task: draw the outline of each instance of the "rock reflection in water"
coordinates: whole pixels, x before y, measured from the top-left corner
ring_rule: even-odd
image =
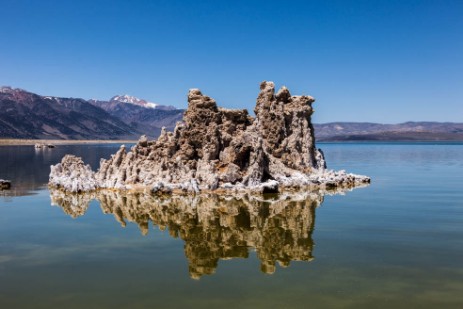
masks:
[[[261,263],[261,270],[269,274],[274,273],[276,261],[283,267],[289,266],[291,261],[311,261],[313,245],[312,235],[315,217],[315,208],[323,202],[323,195],[315,193],[300,195],[296,198],[280,196],[269,199],[264,199],[251,196],[230,197],[214,195],[206,196],[179,196],[157,197],[148,194],[105,191],[92,194],[66,194],[57,190],[51,190],[52,204],[58,205],[73,218],[84,215],[92,199],[98,200],[104,213],[113,215],[124,227],[127,222],[135,222],[140,228],[143,235],[147,234],[150,221],[162,230],[167,229],[171,237],[180,238],[185,242],[184,248],[189,264],[189,270],[191,278],[199,278],[205,274],[213,274],[218,264],[219,259],[247,258],[250,250],[254,248]]]

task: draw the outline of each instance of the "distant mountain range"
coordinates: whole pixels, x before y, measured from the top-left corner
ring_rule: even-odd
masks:
[[[167,106],[149,102],[135,97],[125,95],[123,96],[115,96],[108,101],[88,100],[91,104],[102,109],[111,115],[120,119],[140,134],[145,134],[151,137],[157,137],[160,133],[161,128],[164,127],[172,131],[178,121],[182,120],[184,109],[177,109],[171,106]]]
[[[314,125],[315,133],[318,141],[463,141],[463,123],[433,122],[409,122],[398,124],[359,123],[355,122],[333,122],[335,123],[317,124]]]
[[[183,111],[170,106],[164,106],[126,95],[122,96],[115,96],[108,101],[89,100],[70,98],[63,98],[39,95],[22,90],[9,87],[0,87],[0,138],[54,139],[137,139],[142,133],[152,137],[158,136],[162,125],[172,130],[177,122],[182,119]]]
[[[162,105],[127,95],[117,95],[107,101],[43,96],[10,87],[0,87],[0,138],[41,139],[137,139],[141,134],[145,134],[152,138],[157,137],[162,127],[172,131],[178,121],[182,120],[184,110],[170,106]],[[353,122],[335,122],[323,124],[314,124],[315,134],[318,141],[463,141],[463,123],[417,122],[409,122],[398,124],[361,123]]]

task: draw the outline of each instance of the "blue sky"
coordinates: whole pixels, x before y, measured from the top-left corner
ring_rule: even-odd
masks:
[[[50,1],[0,0],[2,15],[0,22],[0,85],[9,85],[45,95],[106,99],[116,94],[129,94],[163,104],[185,107],[188,88],[199,88],[224,107],[253,109],[261,80],[272,80],[279,86],[286,85],[293,94],[309,94],[316,98],[314,120],[318,122],[345,121],[362,121],[392,123],[414,120],[427,120],[463,122],[463,1],[393,1],[270,1],[114,1]]]

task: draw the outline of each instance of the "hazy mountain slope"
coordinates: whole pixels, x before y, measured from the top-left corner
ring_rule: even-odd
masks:
[[[45,96],[41,96],[19,89],[14,89],[7,87],[0,87],[0,136],[4,138],[45,138],[50,139],[54,138],[61,139],[113,139],[134,137],[140,134],[135,130],[116,117],[114,117],[102,109],[95,106],[82,99],[49,97]]]
[[[102,101],[90,100],[89,102],[105,110],[113,116],[118,118],[138,131],[151,137],[157,137],[159,134],[162,127],[165,126],[168,130],[173,131],[177,121],[182,121],[184,110],[172,108],[167,106],[157,105],[153,108],[147,107],[132,103],[129,104],[112,99],[111,101]],[[138,99],[137,100],[146,102],[146,101]]]
[[[409,122],[398,124],[355,123],[349,122],[335,122],[337,123],[315,124],[314,126],[317,139],[321,141],[344,141],[375,140],[431,140],[463,140],[463,123],[433,122]]]

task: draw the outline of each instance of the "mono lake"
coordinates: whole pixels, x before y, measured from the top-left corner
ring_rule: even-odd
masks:
[[[37,150],[32,146],[0,146],[0,178],[13,180],[11,190],[0,191],[0,308],[307,308],[461,308],[463,304],[463,143],[320,143],[330,168],[371,176],[371,186],[336,195],[309,194],[283,200],[273,196],[266,200],[217,196],[209,198],[179,197],[161,200],[145,195],[129,195],[114,192],[76,197],[48,191],[47,185],[50,164],[56,164],[67,152],[80,156],[95,169],[101,158],[108,158],[120,145],[79,145]]]

